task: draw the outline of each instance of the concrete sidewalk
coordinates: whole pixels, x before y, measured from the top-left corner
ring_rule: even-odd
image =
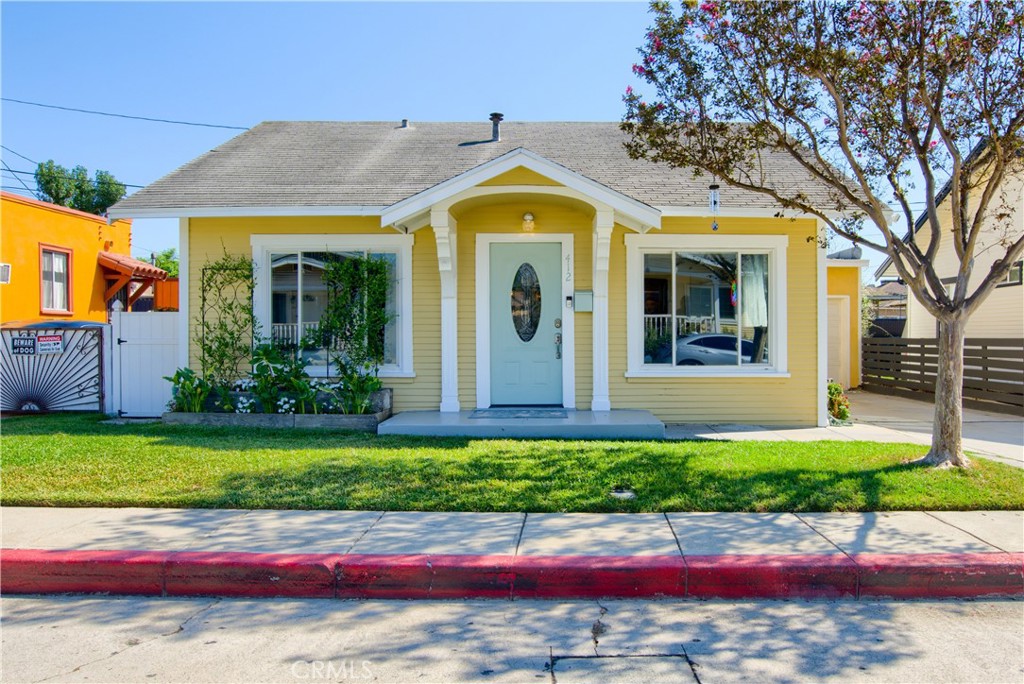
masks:
[[[565,598],[671,596],[703,598],[824,598],[998,596],[1024,595],[1024,511],[758,514],[720,513],[622,514],[426,513],[414,512],[3,508],[1,591],[10,593],[108,592],[117,594],[401,598]]]
[[[679,424],[666,426],[666,439],[682,439],[790,441],[808,441],[825,440],[909,443],[927,446],[931,444],[934,404],[927,402],[854,390],[847,393],[851,403],[852,425],[825,427],[783,427],[733,424]],[[971,409],[963,409],[963,442],[965,451],[1024,469],[1024,419],[1009,415]]]

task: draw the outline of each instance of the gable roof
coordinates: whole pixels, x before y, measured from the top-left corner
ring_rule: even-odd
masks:
[[[265,122],[232,139],[119,202],[109,213],[114,216],[217,216],[219,210],[242,208],[262,214],[382,214],[384,209],[520,148],[633,200],[654,207],[706,207],[709,177],[696,177],[689,171],[629,158],[623,145],[627,138],[616,122],[502,122],[500,141],[492,141],[490,122],[414,124],[404,128],[392,122]],[[816,201],[828,202],[829,189],[814,180],[786,153],[768,153],[765,166],[780,186],[800,188]],[[769,197],[723,185],[721,192],[722,213],[727,215],[730,208],[778,210]]]

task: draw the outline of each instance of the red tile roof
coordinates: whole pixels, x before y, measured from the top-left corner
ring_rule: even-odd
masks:
[[[147,262],[136,259],[126,255],[109,252],[100,252],[98,256],[98,263],[105,268],[134,278],[153,279],[162,281],[167,278],[167,272],[154,266]]]

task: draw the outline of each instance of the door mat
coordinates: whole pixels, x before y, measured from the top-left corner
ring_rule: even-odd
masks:
[[[473,411],[469,417],[473,419],[567,419],[568,415],[566,409],[545,409],[523,408],[502,408],[498,409],[478,409]]]

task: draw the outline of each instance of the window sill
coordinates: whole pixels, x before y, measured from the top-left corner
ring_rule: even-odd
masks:
[[[731,370],[706,367],[701,369],[674,370],[647,369],[627,371],[623,376],[627,378],[759,378],[782,379],[791,378],[790,373],[773,369],[741,369]]]
[[[62,310],[40,309],[40,315],[55,316],[63,316],[70,317],[74,315],[74,311]]]
[[[387,370],[382,369],[378,373],[378,377],[383,378],[415,378],[416,374],[415,371]]]

